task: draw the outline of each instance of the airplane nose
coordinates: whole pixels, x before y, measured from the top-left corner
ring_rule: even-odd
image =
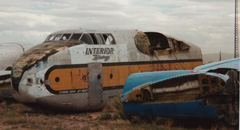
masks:
[[[73,43],[65,42],[61,42],[61,44],[58,43],[60,42],[45,42],[36,46],[35,46],[22,54],[13,65],[12,68],[13,68],[12,72],[12,76],[11,80],[13,89],[19,92],[19,84],[22,79],[23,74],[28,70],[39,62],[41,61],[45,61],[49,58],[48,57],[60,51],[72,46],[80,44],[79,42],[71,42]]]

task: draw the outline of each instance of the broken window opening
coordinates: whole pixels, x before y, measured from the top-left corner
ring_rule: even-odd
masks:
[[[94,44],[98,44],[98,43],[93,33],[90,33],[90,35],[92,39]]]
[[[177,46],[178,44],[179,51],[188,51],[190,47],[190,46],[181,41],[177,41]]]
[[[105,42],[106,45],[115,44],[116,44],[114,39],[112,35],[110,34],[102,34],[103,38],[104,38]]]
[[[169,44],[167,38],[167,37],[160,33],[152,32],[144,32],[147,36],[150,42],[151,48],[154,50],[163,50],[170,49]]]
[[[107,39],[108,35],[106,34],[102,34],[104,38],[105,41],[107,41]]]
[[[72,34],[63,34],[63,35],[60,40],[66,41],[64,40],[69,40],[69,39],[71,35]]]
[[[49,35],[46,41],[53,41],[53,40],[55,36],[53,35]]]
[[[95,34],[95,36],[98,42],[98,44],[105,44],[105,42],[103,36],[100,34]]]
[[[94,44],[96,45],[100,44],[104,44],[104,42],[103,38],[101,34],[98,34],[90,33],[90,35],[92,39]]]
[[[88,34],[83,34],[83,36],[81,38],[82,41],[88,44],[94,44],[92,39],[90,35]]]
[[[73,34],[71,38],[69,39],[72,40],[79,40],[82,34],[81,33],[79,34]]]
[[[60,39],[62,35],[63,34],[57,34],[54,39],[54,41],[60,41]]]

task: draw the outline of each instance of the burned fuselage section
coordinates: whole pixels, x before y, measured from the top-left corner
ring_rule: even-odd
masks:
[[[231,124],[237,124],[238,122],[239,88],[239,64],[240,60],[238,58],[226,62],[214,63],[214,66],[206,65],[198,67],[194,70],[173,71],[157,72],[151,72],[139,74],[134,74],[129,76],[124,87],[122,96],[122,100],[127,117],[128,116],[157,116],[177,118],[184,118],[188,117],[197,118],[219,118],[224,117]],[[212,71],[221,69],[221,73],[214,72]],[[225,64],[231,64],[227,68]],[[205,70],[201,70],[198,68],[203,68],[204,66]],[[213,67],[218,65],[218,68]],[[221,67],[225,66],[226,68],[221,68]]]

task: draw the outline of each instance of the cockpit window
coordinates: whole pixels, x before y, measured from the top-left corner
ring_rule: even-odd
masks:
[[[60,40],[64,40],[62,41],[68,40],[71,35],[72,34],[63,34],[63,35]]]
[[[81,40],[88,44],[93,44],[98,45],[103,44],[101,45],[105,44],[108,45],[112,44],[116,44],[114,38],[112,34],[108,33],[83,33],[85,34],[79,33],[66,33],[64,34],[59,34],[53,35],[49,35],[45,41],[61,41],[76,40],[78,40],[76,41]]]
[[[88,34],[83,34],[83,37],[82,35],[81,40],[88,44],[93,44],[93,42],[91,36]]]
[[[55,36],[54,35],[50,35],[46,41],[52,41],[53,40]]]
[[[179,48],[179,51],[188,51],[190,47],[190,46],[185,43],[181,41],[177,41],[177,44]]]
[[[54,41],[59,41],[62,35],[63,34],[57,34],[54,39]]]
[[[103,38],[104,36],[105,44],[107,45],[111,44],[115,44],[115,42],[113,36],[110,34],[102,34]]]
[[[70,40],[79,40],[82,34],[73,34]]]
[[[100,44],[105,44],[105,42],[101,34],[98,33],[94,35],[97,40],[97,43]]]

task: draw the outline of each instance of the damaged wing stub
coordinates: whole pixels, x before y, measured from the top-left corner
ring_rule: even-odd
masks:
[[[238,122],[239,111],[238,113],[239,105],[239,65],[240,59],[235,59],[221,62],[217,63],[212,63],[216,66],[216,68],[210,64],[206,65],[203,65],[206,70],[201,70],[201,65],[194,70],[149,72],[138,74],[134,74],[130,75],[126,81],[121,98],[124,108],[125,112],[128,117],[135,116],[153,116],[153,117],[157,116],[177,118],[220,118],[224,117],[227,122],[232,125],[236,125]],[[225,64],[230,64],[229,67]],[[227,66],[228,67],[223,68],[223,66]]]

